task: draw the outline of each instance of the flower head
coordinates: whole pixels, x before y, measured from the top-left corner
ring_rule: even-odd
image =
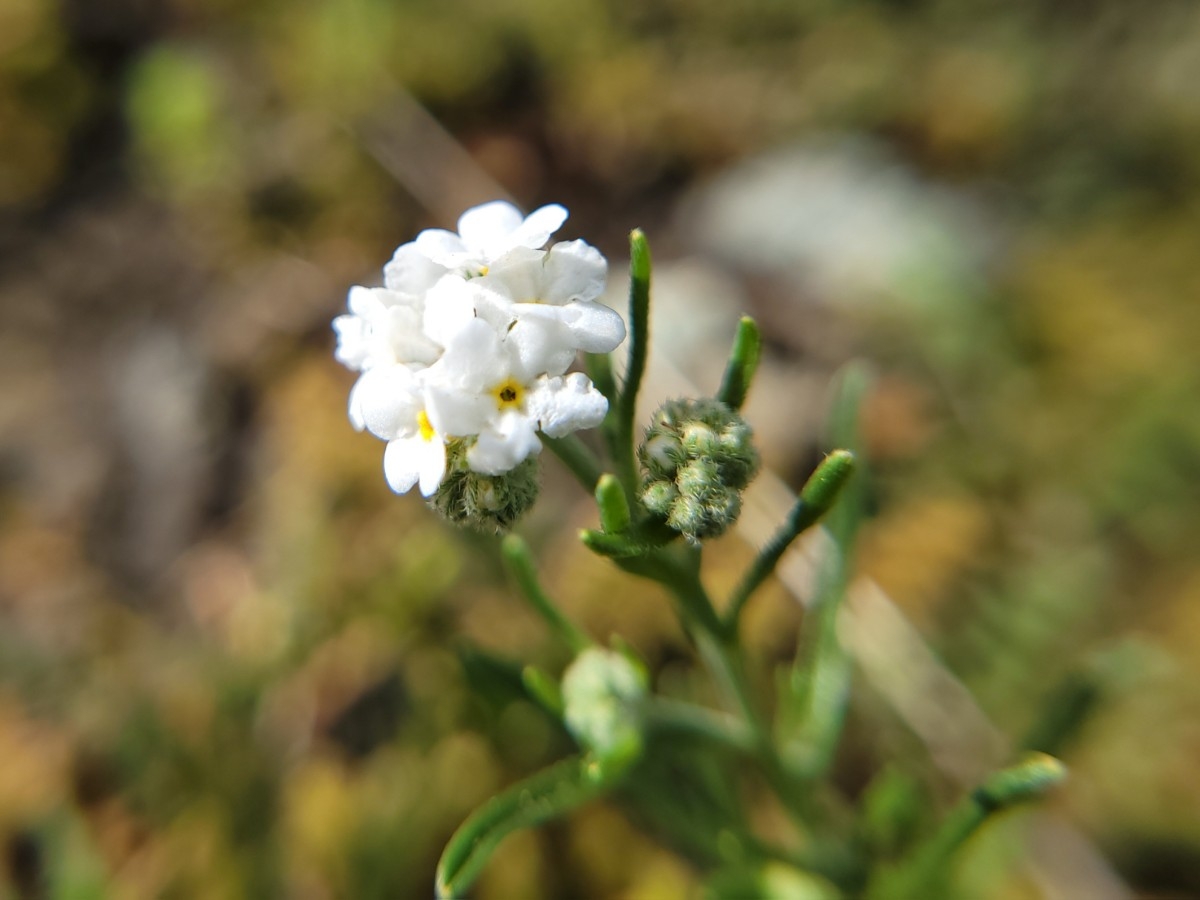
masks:
[[[335,357],[352,370],[365,371],[379,365],[402,363],[420,366],[427,365],[437,359],[441,349],[423,330],[424,297],[382,288],[369,288],[354,286],[348,294],[348,313],[335,318],[333,324],[338,340]]]
[[[531,503],[537,487],[531,458],[541,451],[540,434],[558,437],[600,423],[608,403],[583,374],[567,374],[579,351],[609,352],[625,337],[621,316],[598,302],[608,266],[600,252],[579,240],[542,249],[568,215],[560,205],[545,206],[525,218],[510,203],[495,202],[466,211],[458,222],[458,233],[430,229],[398,248],[384,270],[384,288],[351,288],[347,313],[334,319],[338,361],[361,374],[349,397],[351,424],[388,442],[383,464],[388,484],[400,494],[416,486],[451,520],[491,518],[490,527],[505,527]]]

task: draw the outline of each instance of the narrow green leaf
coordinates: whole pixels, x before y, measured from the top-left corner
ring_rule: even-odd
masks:
[[[626,420],[631,421],[646,363],[649,339],[649,308],[652,264],[648,241],[641,229],[634,229],[630,234],[630,253],[629,338],[628,363],[621,398]]]
[[[630,235],[630,281],[628,331],[628,352],[624,383],[619,393],[619,400],[612,438],[614,458],[617,473],[631,498],[635,495],[637,484],[637,470],[634,455],[634,420],[636,415],[637,397],[645,370],[649,339],[649,308],[652,264],[648,242],[643,232],[636,228]]]
[[[880,870],[871,884],[866,895],[871,900],[922,900],[926,897],[939,895],[938,889],[951,860],[966,841],[999,812],[1017,804],[1041,798],[1066,778],[1066,768],[1058,759],[1041,753],[1033,753],[1014,766],[991,775],[953,810],[933,836],[895,866]]]
[[[728,606],[727,621],[731,628],[735,628],[742,609],[751,595],[773,572],[786,550],[799,535],[812,526],[829,510],[842,488],[854,472],[855,456],[847,450],[837,450],[826,457],[804,486],[786,521],[761,550],[732,595]]]
[[[989,813],[1023,802],[1039,798],[1064,780],[1067,773],[1066,768],[1061,761],[1045,753],[1034,752],[1029,754],[1018,764],[993,774],[974,793],[973,800]]]
[[[611,790],[619,782],[622,770],[605,768],[588,758],[572,757],[508,788],[479,807],[454,834],[444,850],[436,871],[436,893],[439,898],[461,898],[478,876],[497,847],[506,836],[517,830],[535,826],[563,815]]]
[[[591,550],[599,555],[615,559],[627,558],[643,555],[648,549],[646,545],[621,535],[615,535],[589,529],[582,529],[579,534],[581,542]]]
[[[595,497],[598,506],[601,524],[605,533],[616,534],[627,531],[631,524],[631,513],[624,489],[617,478],[610,474],[605,474],[598,480],[595,491]]]
[[[736,410],[740,409],[744,403],[761,358],[762,341],[760,332],[756,323],[752,318],[743,317],[739,323],[724,376],[716,398]]]
[[[800,501],[808,510],[807,514],[814,522],[830,509],[840,490],[853,473],[855,462],[854,454],[847,450],[835,450],[826,457],[807,481],[801,491]]]

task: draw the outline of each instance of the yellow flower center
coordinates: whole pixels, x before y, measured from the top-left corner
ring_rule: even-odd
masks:
[[[518,382],[511,378],[493,388],[491,392],[496,401],[498,408],[503,411],[511,409],[519,409],[522,403],[525,391],[524,387]]]
[[[433,440],[435,436],[435,431],[425,411],[421,410],[417,416],[418,429],[421,437],[424,441],[429,442]]]

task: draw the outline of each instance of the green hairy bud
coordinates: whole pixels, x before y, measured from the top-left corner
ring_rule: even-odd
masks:
[[[565,724],[577,741],[603,761],[629,760],[637,756],[642,748],[642,704],[648,689],[646,673],[623,654],[593,646],[579,654],[563,675],[561,689],[565,709],[564,718]]]
[[[656,412],[637,455],[645,472],[639,498],[649,511],[665,520],[669,527],[693,541],[719,536],[735,521],[741,509],[741,493],[757,472],[760,460],[752,441],[752,431],[738,413],[722,402],[711,398],[670,400]]]
[[[447,445],[447,471],[438,489],[427,502],[442,517],[456,525],[485,533],[505,533],[535,502],[539,489],[536,457],[529,457],[507,472],[497,475],[489,475],[470,470],[466,458],[469,441],[451,440]]]

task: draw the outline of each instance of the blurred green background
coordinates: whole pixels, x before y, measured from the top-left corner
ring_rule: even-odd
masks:
[[[375,283],[394,246],[503,190],[527,208],[562,201],[573,213],[560,238],[586,238],[611,256],[617,292],[626,231],[643,226],[657,253],[656,345],[710,391],[736,314],[757,315],[768,335],[768,359],[748,412],[772,468],[795,489],[819,457],[831,374],[851,357],[869,360],[877,376],[863,419],[874,479],[859,568],[889,594],[1015,747],[1037,724],[1045,698],[1074,689],[1093,713],[1059,750],[1074,775],[1034,835],[1042,860],[1027,865],[1029,817],[975,846],[959,876],[964,897],[1200,897],[1200,131],[1200,9],[1194,3],[751,0],[740,2],[265,0],[2,0],[0,21],[0,898],[385,898],[429,896],[438,850],[468,811],[491,792],[568,751],[571,742],[522,699],[512,664],[533,660],[555,672],[567,661],[505,587],[492,543],[449,532],[415,498],[390,495],[381,476],[382,444],[349,429],[344,402],[353,377],[333,362],[330,325],[351,283]],[[605,803],[537,832],[514,836],[478,884],[479,898],[695,896],[697,872]],[[662,594],[637,587],[575,547],[574,529],[592,521],[587,499],[547,456],[543,501],[523,529],[545,561],[547,584],[597,637],[625,634],[671,690],[692,679],[691,655]],[[871,682],[860,677],[837,778],[851,797],[889,759],[949,801],[959,789]],[[800,606],[777,586],[753,604],[748,635],[759,659],[779,663],[793,653]],[[713,549],[711,578],[727,586],[753,550],[731,537]]]

